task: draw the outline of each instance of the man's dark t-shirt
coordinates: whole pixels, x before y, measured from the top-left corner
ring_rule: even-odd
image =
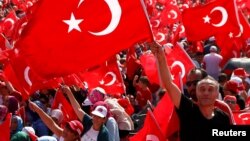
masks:
[[[208,140],[212,135],[212,129],[214,129],[222,127],[226,127],[230,125],[230,120],[228,116],[222,111],[221,110],[216,108],[214,112],[214,116],[210,119],[206,119],[202,114],[199,109],[198,105],[193,103],[190,99],[183,95],[181,97],[180,105],[179,109],[176,109],[178,115],[180,120],[180,137],[181,141],[201,141]]]

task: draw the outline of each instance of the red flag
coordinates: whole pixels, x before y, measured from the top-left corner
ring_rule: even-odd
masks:
[[[10,139],[10,132],[11,118],[12,116],[9,112],[6,117],[4,122],[1,124],[0,125],[0,129],[1,133],[0,140],[3,141],[9,141]]]
[[[241,11],[239,11],[239,15],[240,23],[242,27],[242,29],[241,30],[243,39],[246,40],[249,38],[250,38],[250,28],[249,23]]]
[[[186,52],[178,45],[177,45],[168,51],[170,52],[166,54],[168,65],[170,66],[171,72],[174,78],[179,77],[179,72],[181,72],[181,74],[182,82],[185,83],[186,79],[186,73],[190,70],[196,66],[194,64]],[[159,81],[157,68],[155,58],[153,55],[154,54],[145,54],[140,57],[141,63],[143,67],[145,72],[149,79],[151,83],[155,83],[160,84]],[[168,49],[167,47],[166,49]]]
[[[23,99],[26,100],[30,97],[29,96],[30,93],[22,86],[17,78],[17,77],[13,68],[11,64],[9,63],[7,64],[5,64],[4,71],[4,76],[6,79],[6,80],[10,81],[14,88],[20,92],[21,92],[22,96]]]
[[[6,37],[10,37],[8,38],[12,37],[12,35],[14,31],[15,26],[16,22],[20,19],[16,16],[16,14],[14,10],[10,12],[9,13],[2,21],[1,24],[2,31]]]
[[[161,24],[166,25],[171,25],[175,23],[177,23],[181,21],[181,14],[179,9],[177,5],[167,4],[163,11],[162,10],[161,19]]]
[[[228,33],[232,32],[237,34],[240,30],[239,26],[238,11],[236,8],[235,0],[218,0],[213,2],[212,2],[203,6],[199,6],[192,8],[184,10],[182,15],[183,19],[183,24],[185,27],[188,40],[192,41],[203,40],[208,38],[219,33]]]
[[[123,94],[124,92],[125,94],[125,88],[121,74],[120,70],[119,70],[116,58],[115,58],[110,59],[110,60],[94,69],[88,70],[90,71],[80,73],[80,75],[83,81],[87,82],[89,88],[91,89],[97,87],[102,87],[106,92],[107,93],[113,95],[117,93]]]
[[[68,121],[74,120],[78,119],[78,118],[71,105],[67,100],[64,95],[61,91],[62,90],[58,90],[56,93],[53,103],[51,107],[53,109],[60,109],[63,113],[64,118],[63,120],[63,124],[67,122]]]
[[[237,125],[249,125],[250,123],[250,113],[245,111],[246,112],[233,112],[234,117],[236,124]]]
[[[22,57],[24,56],[19,56],[18,53],[15,53],[9,52],[10,54],[10,62],[7,64],[6,65],[4,69],[4,72],[6,79],[10,81],[17,90],[21,92],[24,100],[27,100],[30,94],[31,94],[37,90],[47,88],[58,88],[60,83],[63,81],[59,78],[57,78],[49,79],[49,80],[39,77],[27,63],[27,61]]]
[[[166,141],[166,140],[160,128],[159,127],[159,126],[151,110],[148,110],[147,114],[145,119],[143,128],[139,131],[138,132],[137,134],[129,138],[131,139],[128,140],[133,141]]]
[[[98,1],[86,0],[82,1],[76,0],[71,0],[70,2],[67,0],[43,0],[38,2],[39,7],[37,7],[32,17],[27,25],[24,29],[22,35],[16,44],[17,48],[20,48],[20,53],[26,57],[33,70],[40,76],[47,78],[58,76],[65,76],[99,64],[103,62],[116,53],[130,47],[138,42],[143,42],[147,40],[152,41],[151,29],[140,0],[114,0],[110,1],[96,0]],[[57,11],[60,11],[60,15]]]
[[[81,88],[83,88],[83,83],[79,77],[75,74],[71,74],[71,75],[66,76],[63,78],[64,82],[64,84],[69,85],[67,86],[75,85]]]
[[[141,68],[141,64],[139,59],[137,59],[137,56],[135,51],[135,47],[134,46],[129,48],[127,53],[126,60],[127,74],[128,80],[133,80],[134,78],[134,76],[136,72],[137,71]]]

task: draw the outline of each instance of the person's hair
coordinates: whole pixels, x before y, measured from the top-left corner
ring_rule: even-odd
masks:
[[[139,79],[139,81],[147,86],[149,86],[150,83],[147,77],[148,76],[141,76]]]
[[[226,73],[220,73],[218,77],[218,81],[219,83],[226,82],[228,80],[227,75]]]
[[[201,79],[206,78],[208,75],[206,71],[202,68],[198,68],[194,67],[196,68],[191,69],[188,74],[188,76],[191,74],[196,74],[198,70],[200,73],[201,71]]]
[[[197,88],[200,84],[204,83],[213,84],[217,89],[219,92],[219,83],[212,77],[208,75],[208,76],[204,78],[197,83]]]

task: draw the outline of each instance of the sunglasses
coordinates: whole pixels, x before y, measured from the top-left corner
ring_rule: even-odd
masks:
[[[236,101],[230,100],[226,100],[225,102],[229,104],[236,104]]]
[[[196,86],[197,84],[200,80],[194,80],[192,81],[188,81],[186,82],[186,86],[189,87],[193,85]]]

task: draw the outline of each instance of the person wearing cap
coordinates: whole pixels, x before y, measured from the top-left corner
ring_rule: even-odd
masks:
[[[37,141],[38,137],[36,136],[34,128],[33,128],[29,126],[24,126],[26,127],[23,127],[22,131],[26,133],[27,135],[28,133],[28,135],[31,140],[32,141]]]
[[[109,132],[109,137],[110,141],[120,141],[119,130],[118,124],[117,121],[112,114],[110,107],[105,101],[99,101],[97,102],[93,105],[92,109],[94,109],[98,106],[102,106],[106,107],[108,112],[106,118],[105,125],[107,128]]]
[[[84,112],[81,108],[81,107],[74,97],[73,93],[67,85],[62,85],[61,88],[63,93],[65,93],[68,97],[76,114],[84,126],[84,129],[81,139],[82,140],[90,141],[88,140],[97,141],[109,141],[109,134],[108,130],[105,125],[106,118],[108,111],[106,110],[108,109],[103,106],[98,106],[91,112],[91,116]]]
[[[53,109],[50,113],[50,115],[53,120],[57,125],[61,127],[62,126],[63,118],[63,112],[59,109]],[[53,135],[54,137],[58,139],[59,139],[58,136],[57,137],[54,133]]]
[[[63,120],[63,112],[59,109],[53,109],[50,114],[51,117],[58,126],[61,126],[61,124]]]
[[[246,100],[250,95],[250,76],[246,71],[244,68],[239,68],[235,69],[232,73],[231,78],[237,77],[241,78],[241,83],[242,83],[244,87],[241,88],[244,88],[244,91],[241,91],[240,93],[245,99]]]
[[[155,56],[158,64],[158,68],[163,88],[165,88],[170,98],[174,105],[178,117],[180,121],[180,130],[179,134],[180,136],[180,140],[193,141],[200,141],[209,140],[208,136],[209,138],[212,135],[207,133],[212,129],[218,127],[224,127],[230,125],[230,119],[228,115],[220,109],[215,107],[215,102],[218,97],[219,93],[219,84],[215,79],[210,76],[205,77],[199,81],[192,84],[196,84],[196,92],[197,102],[195,102],[183,94],[173,81],[170,70],[168,66],[164,51],[159,43],[154,42],[149,44],[152,52]]]
[[[203,62],[203,67],[206,71],[208,74],[208,75],[212,76],[215,80],[218,80],[218,77],[221,70],[220,64],[223,58],[220,54],[217,53],[217,47],[215,46],[211,46],[210,49],[210,53],[205,55],[202,62]]]
[[[237,82],[230,80],[226,82],[223,87],[224,94],[225,96],[229,95],[237,97],[236,98],[238,106],[239,104],[240,110],[246,109],[245,108],[245,104],[246,106],[244,99],[240,94],[239,96],[239,91]]]
[[[232,110],[233,111],[239,111],[240,109],[236,101],[237,101],[235,96],[227,95],[226,95],[223,100],[224,100],[225,104],[226,102]]]
[[[64,128],[62,128],[55,123],[55,121],[39,107],[33,102],[29,101],[29,105],[30,109],[37,113],[40,117],[42,120],[46,125],[55,135],[59,137],[59,140],[70,141],[78,141],[82,140],[80,138],[84,128],[81,122],[77,120],[72,120],[67,122]]]
[[[244,79],[242,79],[242,78],[235,75],[233,76],[231,76],[230,80],[236,82],[238,86],[238,94],[242,96],[244,100],[245,102],[248,96],[246,90],[244,82],[243,84]]]

